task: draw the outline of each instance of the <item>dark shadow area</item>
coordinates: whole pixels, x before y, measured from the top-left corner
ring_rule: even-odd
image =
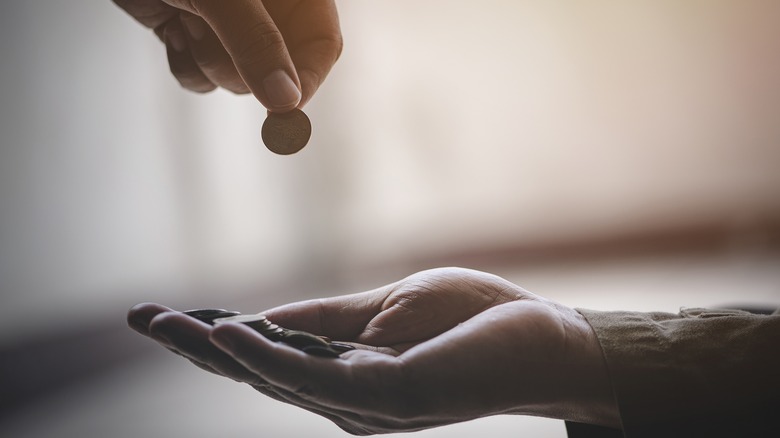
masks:
[[[124,321],[108,321],[76,327],[69,326],[63,330],[26,342],[0,348],[0,422],[33,405],[43,398],[60,391],[65,391],[116,367],[123,366],[146,355],[157,347],[140,336],[136,336],[124,325]]]

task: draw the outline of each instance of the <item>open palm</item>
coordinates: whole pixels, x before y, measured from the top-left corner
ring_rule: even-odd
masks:
[[[363,434],[414,430],[502,413],[520,413],[588,421],[599,395],[598,388],[604,382],[603,366],[598,345],[584,320],[573,310],[534,295],[494,275],[463,269],[448,268],[421,272],[396,283],[363,293],[290,304],[265,312],[269,319],[285,327],[304,330],[355,344],[359,347],[335,360],[310,356],[282,344],[274,343],[241,324],[223,324],[212,328],[184,315],[147,305],[131,310],[131,321],[149,320],[136,324],[136,329],[147,327],[147,334],[206,369],[248,383],[269,396],[325,416],[350,433]]]

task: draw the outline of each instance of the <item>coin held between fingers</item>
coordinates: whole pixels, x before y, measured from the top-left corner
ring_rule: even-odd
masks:
[[[288,155],[293,154],[301,150],[308,142],[311,136],[311,122],[304,112],[299,109],[295,109],[284,113],[269,113],[263,125],[261,133],[263,141],[267,148],[274,153],[282,155]]]

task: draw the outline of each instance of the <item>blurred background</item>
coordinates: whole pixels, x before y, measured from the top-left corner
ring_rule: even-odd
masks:
[[[339,3],[346,50],[307,110],[313,124],[313,139],[303,151],[287,158],[267,152],[258,135],[266,112],[253,98],[220,91],[200,96],[182,90],[168,72],[163,44],[107,0],[5,1],[0,25],[0,435],[12,437],[199,437],[265,433],[269,436],[346,436],[326,420],[256,395],[248,388],[204,373],[125,328],[125,311],[136,302],[155,301],[177,308],[228,307],[248,313],[295,300],[361,291],[397,280],[421,269],[454,265],[494,272],[534,292],[577,308],[675,311],[681,306],[780,306],[780,3],[773,1],[526,2],[522,1],[383,0]],[[418,436],[566,436],[562,421],[520,417],[496,417],[412,434]]]

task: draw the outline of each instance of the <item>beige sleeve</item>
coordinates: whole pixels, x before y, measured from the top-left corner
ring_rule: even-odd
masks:
[[[600,342],[609,372],[614,396],[619,408],[625,438],[660,437],[780,436],[780,428],[775,417],[780,416],[780,314],[758,315],[736,310],[696,309],[682,309],[679,314],[663,313],[607,312],[578,309],[594,329]]]

